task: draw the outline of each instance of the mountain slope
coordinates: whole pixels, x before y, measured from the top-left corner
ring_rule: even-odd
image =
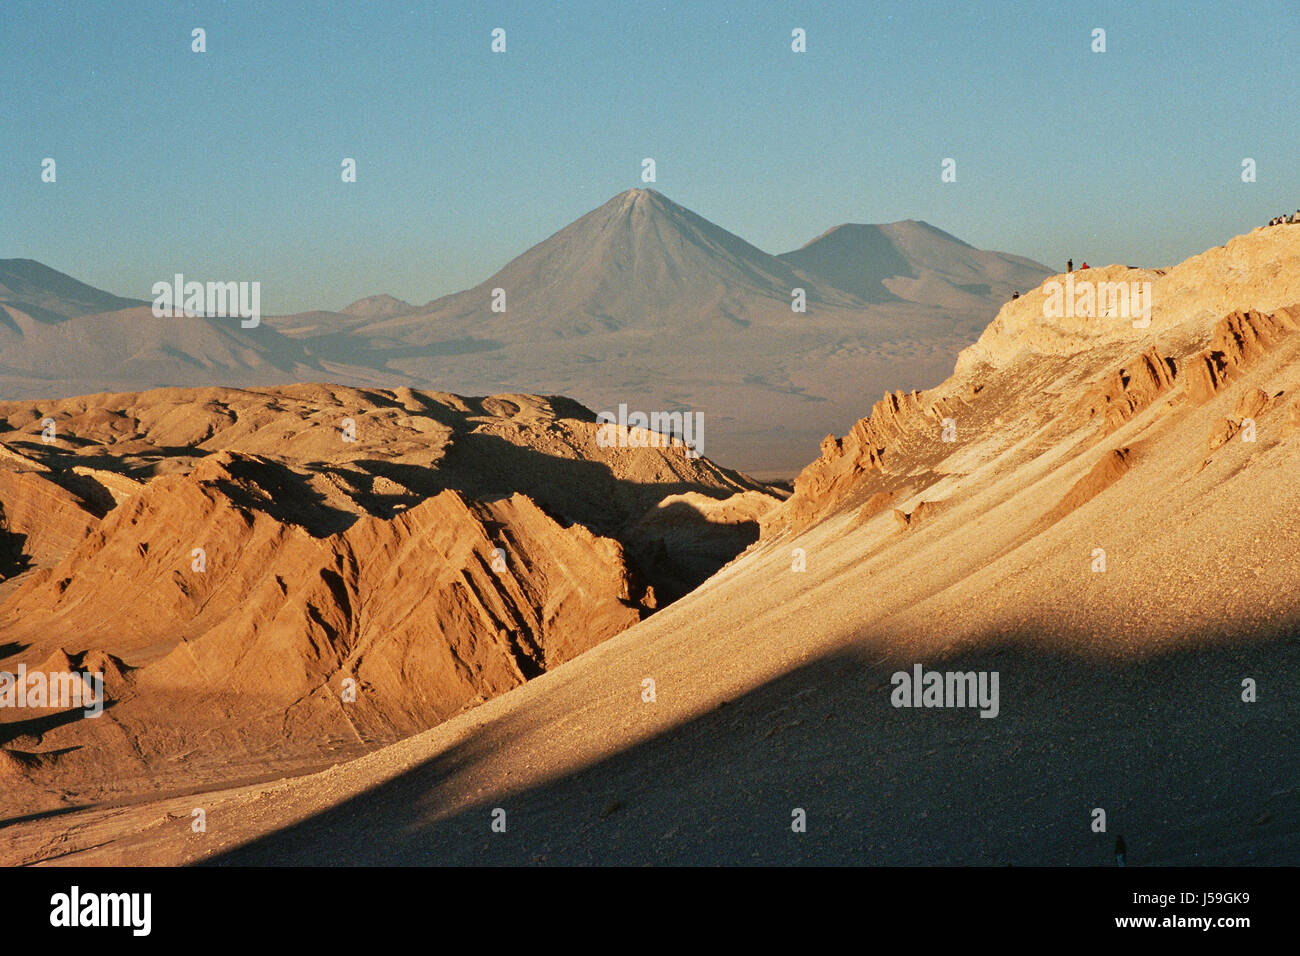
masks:
[[[703,412],[710,424],[709,453],[751,469],[784,470],[809,456],[827,427],[848,427],[863,390],[886,380],[914,387],[939,381],[958,351],[973,340],[1001,304],[1000,278],[949,267],[952,281],[985,282],[984,295],[965,290],[940,303],[903,299],[868,304],[833,281],[813,276],[780,257],[770,255],[652,190],[638,189],[622,193],[512,260],[499,272],[470,290],[436,300],[410,314],[367,321],[285,323],[284,330],[311,350],[338,359],[357,353],[407,379],[433,381],[456,392],[540,390],[570,395],[597,409],[690,410]],[[927,266],[906,272],[939,283],[939,273]],[[792,310],[793,290],[805,290],[806,312]],[[983,263],[978,251],[963,246],[966,265]]]
[[[446,321],[471,321],[489,335],[524,329],[529,337],[562,340],[635,328],[645,332],[670,331],[676,334],[707,332],[720,326],[745,327],[756,321],[782,320],[788,314],[792,288],[806,287],[812,300],[852,307],[853,299],[837,289],[822,287],[786,264],[652,190],[636,189],[621,193],[511,261],[496,274],[471,289],[429,303],[419,312],[437,318],[400,318],[361,327],[362,331],[395,335],[417,345],[427,344]],[[492,312],[492,289],[506,290],[506,312]]]
[[[264,385],[327,378],[343,379],[359,385],[405,381],[401,374],[366,368],[344,350],[339,360],[324,350],[313,353],[266,321],[251,329],[243,328],[239,319],[197,316],[155,317],[149,304],[103,292],[29,259],[0,260],[0,397],[58,396],[96,391],[131,391],[165,385]]]
[[[41,322],[53,323],[80,316],[125,309],[144,304],[140,301],[116,296],[85,284],[63,273],[30,259],[2,259],[0,263],[0,308],[13,307]]]
[[[891,393],[802,473],[793,496],[764,520],[763,540],[687,597],[560,668],[431,731],[324,773],[258,790],[207,795],[210,818],[223,813],[225,851],[162,820],[189,802],[80,814],[72,862],[212,860],[223,863],[845,863],[1112,866],[1115,835],[1125,836],[1131,865],[1289,864],[1300,849],[1300,590],[1300,289],[1296,289],[1300,226],[1257,230],[1151,278],[1156,294],[1149,328],[1115,317],[1065,321],[1044,316],[1042,288],[1008,305],[944,383],[922,393]],[[896,707],[893,675],[915,668],[1000,675],[997,716],[986,720],[973,708]],[[14,834],[15,858],[36,859],[70,824],[59,819],[21,825]],[[508,840],[488,831],[496,807],[512,821]],[[1111,266],[1102,275],[1148,282],[1143,271]],[[1107,811],[1108,832],[1093,832],[1094,807]],[[794,811],[805,811],[807,832],[791,831]]]
[[[863,390],[924,387],[943,379],[958,351],[970,344],[1034,265],[999,254],[982,252],[922,223],[840,228],[795,253],[774,257],[651,189],[625,191],[519,255],[490,278],[470,289],[416,307],[384,295],[357,300],[341,312],[316,311],[264,319],[256,330],[222,319],[154,319],[144,308],[101,310],[124,302],[24,260],[10,260],[10,300],[0,308],[0,395],[28,397],[181,385],[251,386],[327,380],[362,386],[433,385],[462,395],[514,392],[564,394],[601,411],[700,412],[708,423],[708,454],[752,471],[787,477],[812,454],[825,431],[846,429],[857,416]]]
[[[380,294],[362,298],[349,304],[341,310],[342,314],[368,319],[383,318],[406,314],[417,310],[416,306],[387,294]]]
[[[1036,287],[1052,270],[1031,260],[1003,253],[980,250],[924,222],[910,220],[880,225],[846,224],[832,228],[799,249],[782,254],[779,258],[868,302],[909,301],[957,309],[993,297],[1004,302],[1012,293]]]

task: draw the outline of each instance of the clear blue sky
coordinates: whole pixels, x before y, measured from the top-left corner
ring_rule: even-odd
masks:
[[[784,252],[837,223],[924,219],[972,243],[1062,265],[1067,256],[1096,263],[1171,264],[1300,205],[1300,9],[1295,2],[938,3],[924,2],[527,2],[148,0],[108,2],[0,1],[0,257],[31,257],[115,293],[148,298],[151,284],[179,270],[199,279],[260,280],[267,313],[337,306],[385,290],[418,303],[481,281],[518,253],[639,180],[641,158],[656,158],[659,191],[772,253]],[[357,158],[358,183],[340,182],[341,158]],[[808,53],[790,52],[792,28],[807,29]],[[490,30],[507,29],[507,53],[490,52]],[[190,52],[193,27],[207,29],[207,54]],[[57,184],[39,181],[45,156],[57,159]],[[957,159],[957,183],[939,182],[944,157]],[[1107,53],[1090,52],[1092,28],[1107,30]],[[1257,160],[1258,182],[1241,183],[1241,160]]]

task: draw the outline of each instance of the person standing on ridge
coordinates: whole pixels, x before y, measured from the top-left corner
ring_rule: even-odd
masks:
[[[1067,263],[1067,272],[1073,272],[1073,260],[1068,258]]]

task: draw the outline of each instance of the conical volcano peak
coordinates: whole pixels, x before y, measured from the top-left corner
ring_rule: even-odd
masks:
[[[853,306],[852,298],[836,289],[823,293],[816,283],[797,274],[790,266],[651,188],[634,188],[623,191],[517,257],[479,287],[433,304],[419,319],[418,326],[429,334],[444,334],[450,320],[464,319],[482,332],[483,289],[509,289],[510,310],[488,320],[501,325],[500,335],[520,327],[521,321],[548,342],[636,326],[659,328],[669,320],[677,331],[709,332],[723,322],[743,328],[757,321],[779,326],[789,312],[791,288],[805,288],[809,301]],[[433,324],[426,320],[431,313],[440,316]]]
[[[613,198],[617,199],[621,199],[630,204],[640,200],[663,199],[665,198],[662,193],[654,189],[642,187],[627,189]]]
[[[645,188],[631,188],[616,195],[604,205],[621,213],[631,213],[635,211],[646,212],[656,211],[661,212],[673,212],[684,208],[673,202],[656,190]]]

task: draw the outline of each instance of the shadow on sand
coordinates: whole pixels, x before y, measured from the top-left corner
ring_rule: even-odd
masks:
[[[1079,657],[1066,641],[1040,641],[1025,633],[1000,635],[981,649],[923,662],[929,670],[998,671],[1000,714],[988,720],[973,709],[893,708],[890,676],[915,662],[842,653],[811,661],[741,696],[597,762],[520,789],[499,784],[503,767],[491,763],[531,736],[526,763],[547,760],[545,732],[526,725],[527,713],[506,715],[411,770],[312,818],[205,861],[214,865],[665,864],[1112,865],[1115,835],[1125,836],[1130,865],[1293,864],[1300,858],[1300,717],[1294,690],[1300,677],[1300,640],[1289,630],[1269,638],[1118,662]],[[1259,702],[1242,702],[1242,679],[1258,681]],[[635,683],[627,688],[627,712],[646,706]],[[491,832],[492,810],[506,810],[507,832]],[[1107,832],[1092,832],[1094,807],[1107,811]],[[807,833],[792,832],[794,809],[806,811]],[[660,699],[675,690],[660,684]]]

